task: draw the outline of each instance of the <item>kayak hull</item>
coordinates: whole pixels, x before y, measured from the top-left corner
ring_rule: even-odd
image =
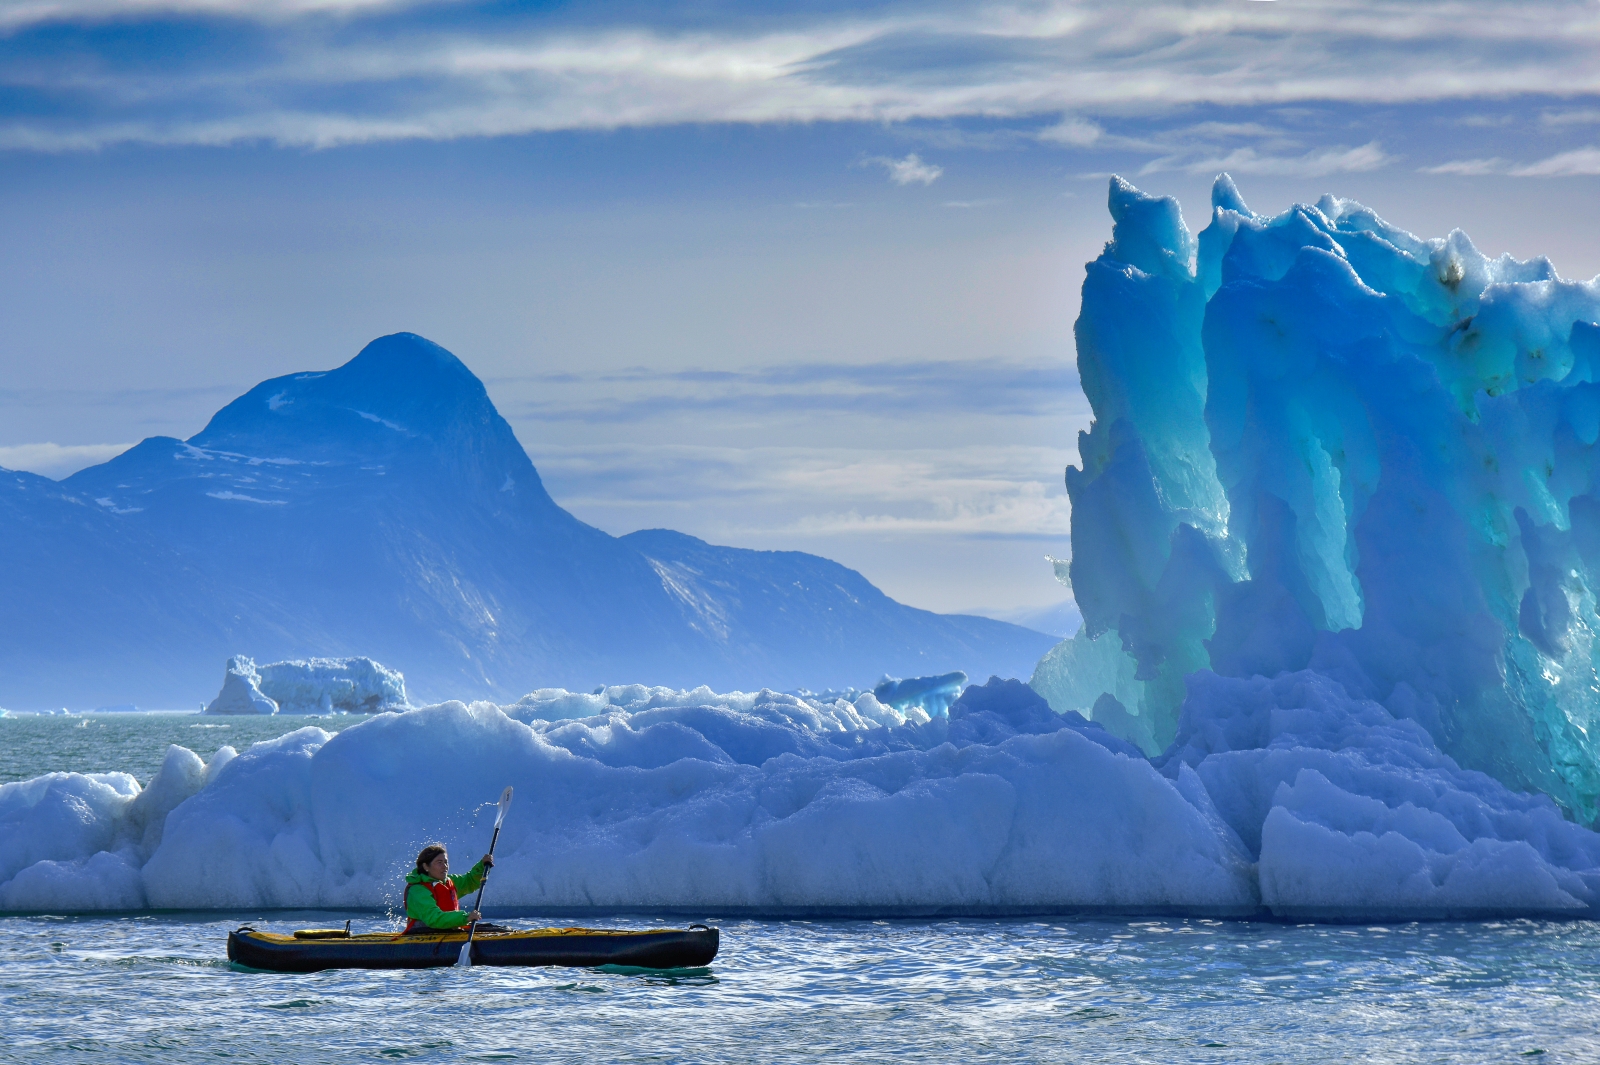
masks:
[[[559,966],[592,967],[606,964],[659,969],[701,967],[710,963],[719,950],[719,929],[693,925],[690,929],[619,931],[573,928],[479,934],[472,941],[472,964],[492,966]],[[278,972],[306,973],[335,969],[417,969],[455,965],[467,936],[461,931],[422,935],[375,934],[312,939],[262,932],[246,926],[229,934],[227,948],[229,961],[256,969]]]

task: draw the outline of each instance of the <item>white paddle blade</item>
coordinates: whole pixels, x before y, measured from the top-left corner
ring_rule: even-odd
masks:
[[[471,967],[472,963],[471,958],[471,948],[472,944],[470,939],[464,944],[455,963],[455,967]]]
[[[505,788],[499,801],[499,808],[495,826],[497,830],[501,827],[512,800],[512,796],[513,790],[511,786]]]

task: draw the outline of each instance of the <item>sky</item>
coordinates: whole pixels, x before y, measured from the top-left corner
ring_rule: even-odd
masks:
[[[612,534],[663,526],[739,547],[810,550],[857,568],[895,598],[927,609],[984,613],[1066,632],[1073,612],[1044,555],[1068,556],[1070,513],[1061,477],[1092,414],[1077,384],[1072,329],[1084,267],[1110,235],[1105,193],[1110,173],[1181,202],[1193,229],[1205,224],[1210,180],[1227,170],[1258,213],[1336,193],[1424,237],[1462,228],[1488,254],[1548,255],[1566,277],[1600,275],[1600,5],[1595,0],[945,4],[549,4],[384,0],[0,0],[0,465],[60,477],[152,435],[191,436],[222,405],[266,377],[340,365],[376,336],[409,329],[448,347],[482,378],[561,505]]]

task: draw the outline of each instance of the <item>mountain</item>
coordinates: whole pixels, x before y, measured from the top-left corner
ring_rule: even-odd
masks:
[[[339,369],[269,379],[222,409],[189,441],[159,436],[60,482],[6,470],[0,480],[0,705],[21,709],[126,702],[187,706],[213,694],[226,656],[240,652],[264,660],[321,655],[367,655],[402,671],[415,698],[514,698],[536,687],[635,682],[734,688],[866,685],[885,672],[906,675],[961,668],[976,676],[1025,674],[1055,641],[1044,634],[983,618],[932,614],[892,601],[858,573],[817,556],[716,547],[682,534],[653,529],[618,538],[583,523],[557,505],[480,381],[453,354],[421,337],[402,333],[378,339]]]

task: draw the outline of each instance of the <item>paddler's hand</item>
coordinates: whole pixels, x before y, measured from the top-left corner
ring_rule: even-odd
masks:
[[[479,910],[474,910],[469,913],[469,923],[477,923],[481,918],[481,914]]]
[[[487,868],[492,868],[495,863],[491,854],[486,854],[482,860],[482,864]]]

